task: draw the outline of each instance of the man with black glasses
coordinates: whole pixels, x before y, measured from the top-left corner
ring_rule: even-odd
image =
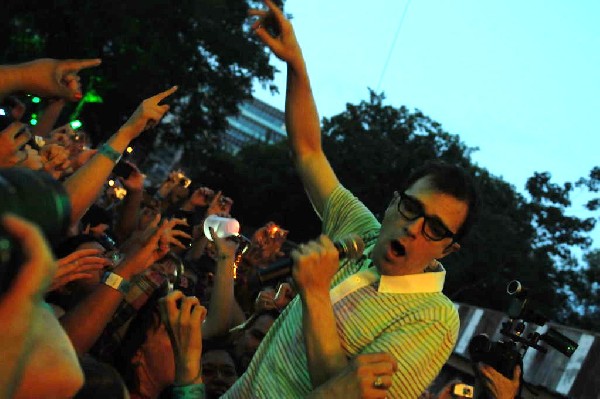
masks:
[[[287,63],[286,126],[296,166],[313,206],[323,222],[323,235],[316,240],[304,245],[292,254],[295,261],[293,275],[300,295],[285,310],[263,341],[246,373],[228,393],[227,397],[304,397],[313,390],[311,397],[356,397],[359,389],[361,397],[417,398],[438,373],[454,348],[459,328],[459,318],[452,302],[442,294],[445,272],[438,260],[460,248],[459,242],[471,225],[476,198],[471,181],[461,168],[440,163],[429,164],[418,170],[409,178],[402,191],[395,194],[380,225],[371,212],[339,182],[322,149],[319,120],[302,54],[289,21],[270,0],[266,0],[269,11],[252,10],[251,14],[260,17],[253,26],[256,34],[277,56]],[[351,360],[359,354],[384,352],[393,356],[396,362],[381,361],[355,385],[339,383]],[[363,259],[340,261],[332,241],[356,232],[366,240]]]

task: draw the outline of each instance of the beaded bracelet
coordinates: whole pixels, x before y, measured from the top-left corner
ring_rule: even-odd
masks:
[[[122,154],[117,151],[108,144],[106,143],[105,143],[99,148],[98,153],[103,155],[105,156],[115,163],[115,164],[118,163],[121,158]]]

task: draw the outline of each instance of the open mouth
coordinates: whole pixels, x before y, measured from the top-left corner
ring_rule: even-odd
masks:
[[[406,249],[399,241],[395,240],[391,242],[390,247],[392,254],[396,257],[400,257],[405,255],[406,253]]]

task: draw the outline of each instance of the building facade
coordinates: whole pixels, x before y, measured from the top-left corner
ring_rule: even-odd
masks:
[[[228,118],[228,127],[222,137],[222,141],[223,149],[235,155],[244,145],[258,142],[269,143],[273,144],[284,140],[286,136],[284,121],[284,112],[265,103],[255,98],[239,104],[239,114]]]

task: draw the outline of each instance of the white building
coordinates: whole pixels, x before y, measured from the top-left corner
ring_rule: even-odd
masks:
[[[241,103],[239,107],[240,113],[236,116],[232,116],[228,118],[229,126],[222,137],[223,149],[235,155],[244,145],[256,142],[272,143],[276,143],[285,139],[286,137],[284,121],[284,112],[269,105],[257,99],[253,98],[251,100]]]

